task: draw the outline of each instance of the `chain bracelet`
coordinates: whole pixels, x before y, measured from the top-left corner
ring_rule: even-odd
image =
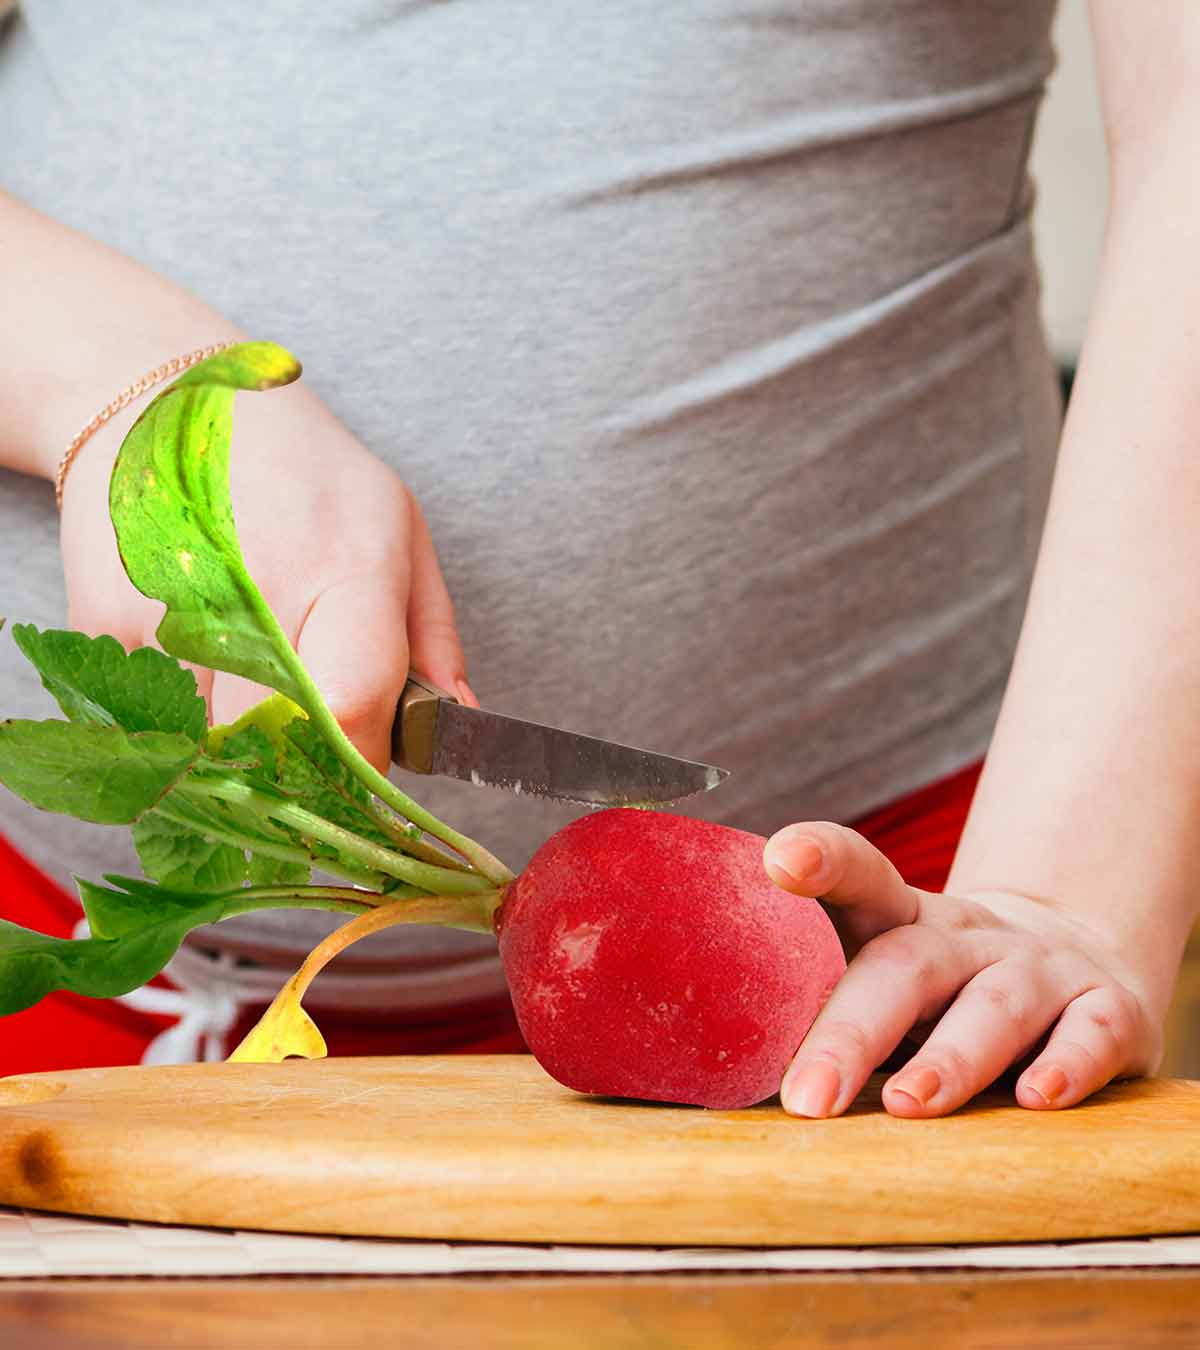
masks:
[[[170,360],[145,374],[138,380],[124,389],[80,430],[69,444],[60,461],[54,480],[56,504],[61,512],[64,486],[68,472],[81,449],[94,434],[115,415],[148,390],[223,350],[235,345],[237,338],[216,343]]]

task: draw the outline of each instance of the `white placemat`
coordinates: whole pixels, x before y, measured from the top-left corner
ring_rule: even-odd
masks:
[[[1091,1267],[1200,1266],[1200,1235],[1086,1242],[989,1246],[749,1249],[707,1248],[686,1249],[493,1245],[297,1236],[260,1232],[175,1227],[47,1214],[0,1207],[0,1279],[64,1276],[241,1276],[301,1274],[350,1275],[421,1275],[520,1272],[571,1273],[627,1273],[700,1270],[829,1271],[892,1269],[1054,1269]]]

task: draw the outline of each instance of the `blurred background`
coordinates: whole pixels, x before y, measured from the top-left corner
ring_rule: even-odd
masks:
[[[1107,184],[1105,153],[1087,15],[1087,0],[1060,0],[1055,32],[1058,66],[1051,79],[1032,152],[1033,172],[1037,187],[1035,221],[1042,275],[1044,311],[1055,355],[1066,368],[1074,367],[1083,334],[1102,245]]]
[[[1068,390],[1083,336],[1102,245],[1107,184],[1104,146],[1087,15],[1087,0],[1060,0],[1055,34],[1059,65],[1051,81],[1033,149],[1033,171],[1037,186],[1036,227],[1043,288],[1043,307],[1051,342]],[[1200,1078],[1200,934],[1194,932],[1183,967],[1168,1028],[1167,1054],[1161,1072],[1173,1076]]]

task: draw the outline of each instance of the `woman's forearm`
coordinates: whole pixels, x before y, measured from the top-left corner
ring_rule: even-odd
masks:
[[[120,391],[146,371],[186,351],[240,335],[234,325],[182,289],[113,250],[37,212],[11,196],[0,191],[0,292],[4,307],[0,323],[0,466],[52,479],[61,454],[76,432]]]
[[[1101,919],[1140,969],[1167,971],[1166,991],[1200,896],[1200,185],[1194,169],[1200,122],[1197,100],[1145,87],[1142,100],[1131,99],[1122,77],[1109,75],[1108,107],[1113,150],[1110,214],[1102,273],[1066,426],[1035,580],[1005,704],[948,888],[957,892],[1003,890],[1046,897],[1086,921]],[[1115,7],[1097,7],[1101,67],[1144,68],[1147,41],[1200,52],[1200,22],[1168,4],[1161,19],[1127,34]],[[1158,122],[1147,108],[1158,97],[1163,105]]]

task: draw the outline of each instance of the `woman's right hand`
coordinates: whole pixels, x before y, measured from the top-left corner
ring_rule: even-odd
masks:
[[[247,567],[348,735],[375,766],[385,772],[390,761],[390,735],[396,707],[410,665],[473,704],[453,609],[423,514],[401,477],[373,455],[303,384],[238,397],[235,407],[231,475],[236,522]],[[140,594],[124,574],[108,512],[108,480],[119,443],[145,402],[102,427],[81,451],[64,484],[62,549],[71,627],[91,634],[110,633],[129,648],[151,644],[164,607]],[[232,721],[268,692],[232,675],[194,670],[215,723]]]

